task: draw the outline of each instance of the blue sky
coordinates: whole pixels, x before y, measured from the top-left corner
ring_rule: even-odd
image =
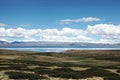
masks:
[[[105,26],[104,24],[109,25],[110,28],[112,24],[113,25],[118,28],[119,28],[120,20],[120,0],[0,0],[0,24],[1,24],[0,28],[4,28],[6,31],[7,34],[7,30],[12,28],[13,29],[21,28],[27,30],[29,33],[29,30],[36,29],[36,30],[41,29],[41,30],[52,29],[57,29],[61,34],[62,29],[67,28],[79,30],[83,30],[83,31],[88,33],[88,25],[92,26],[92,28],[97,26],[96,25],[102,24]],[[93,35],[93,33],[91,33],[91,35],[83,35],[81,36],[86,36],[94,39],[95,40],[105,39],[102,37],[105,35],[101,34],[95,33],[99,35]],[[5,40],[17,40],[17,38],[12,38],[16,36],[12,36],[12,37],[7,35],[6,37],[1,36],[2,39]],[[82,19],[85,18],[85,20],[89,18],[95,19],[97,20],[85,21]],[[40,36],[35,36],[39,39],[41,39],[37,37],[42,37]],[[67,23],[66,25],[66,21],[67,19]],[[109,35],[112,33],[113,33],[112,31]],[[108,40],[112,39],[110,38],[111,39],[106,39]],[[120,33],[116,34],[119,35],[119,34]],[[60,33],[59,37],[61,35]],[[31,38],[33,38],[32,35]],[[60,22],[63,21],[62,23]],[[4,26],[2,25],[5,24]],[[116,36],[115,34],[114,37]],[[114,28],[113,26],[112,28]],[[3,33],[2,31],[1,33]],[[21,35],[23,35],[22,33]],[[113,38],[113,36],[111,37]],[[111,40],[113,41],[115,40]]]

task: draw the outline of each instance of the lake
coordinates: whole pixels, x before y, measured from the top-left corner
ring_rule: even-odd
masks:
[[[50,47],[44,48],[46,47],[42,48],[41,47],[39,48],[34,47],[36,48],[31,47],[33,48],[27,47],[29,48],[0,48],[1,49],[15,50],[28,51],[41,52],[62,52],[68,50],[120,50],[120,48],[75,48],[71,47],[73,48],[67,47],[60,47],[58,48],[59,47],[54,47],[50,48],[52,47],[48,48]]]

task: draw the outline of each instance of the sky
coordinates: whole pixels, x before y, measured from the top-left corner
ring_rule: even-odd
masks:
[[[120,43],[120,9],[120,0],[0,0],[0,40],[5,41],[11,42],[12,41],[43,41],[70,42],[83,42],[102,43]]]

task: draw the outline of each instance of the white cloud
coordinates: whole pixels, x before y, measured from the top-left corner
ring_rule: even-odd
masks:
[[[15,41],[17,40],[22,41],[55,41],[60,42],[58,41],[63,42],[85,42],[102,43],[120,43],[119,40],[120,42],[120,25],[108,24],[97,24],[95,25],[88,25],[86,29],[87,30],[78,29],[66,28],[60,29],[62,30],[54,29],[31,29],[17,28],[15,29],[11,28],[7,29],[3,27],[0,27],[0,40]]]
[[[99,42],[112,43],[118,43],[119,42],[120,44],[119,40],[120,42],[120,25],[106,24],[98,24],[91,26],[92,25],[88,25],[87,32],[92,35],[96,35],[101,36],[101,40],[100,38]]]
[[[3,26],[8,26],[6,24],[0,23],[0,27]]]
[[[70,42],[75,42],[73,41],[77,42],[75,41],[80,42],[85,41],[89,41],[92,39],[86,36],[86,32],[80,29],[80,30],[69,28],[63,28],[62,30],[52,29],[44,29],[46,30],[38,29],[30,29],[30,30],[22,28],[12,29],[12,28],[10,29],[0,28],[0,36],[1,38],[15,41],[16,40],[28,41],[35,40],[33,41],[37,40],[42,41],[40,40],[47,41],[55,41]]]
[[[95,17],[86,17],[88,18],[84,17],[83,18],[77,19],[68,19],[60,20],[59,22],[62,24],[67,24],[75,22],[75,23],[82,22],[87,22],[100,21],[100,19]]]
[[[106,24],[97,24],[92,26],[90,25],[89,24],[87,29],[88,33],[100,35],[105,36],[105,35],[108,36],[119,36],[120,38],[120,25]]]

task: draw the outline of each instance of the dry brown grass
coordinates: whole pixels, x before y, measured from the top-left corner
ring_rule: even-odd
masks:
[[[95,77],[83,79],[67,79],[57,78],[51,77],[50,80],[105,80],[101,77]]]
[[[16,59],[21,56],[15,55],[0,55],[0,59]]]

